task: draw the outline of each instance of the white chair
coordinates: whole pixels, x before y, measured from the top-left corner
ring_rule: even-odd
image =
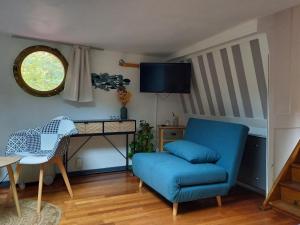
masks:
[[[65,168],[63,164],[62,157],[65,153],[67,144],[64,148],[58,147],[63,143],[67,143],[69,136],[78,133],[73,121],[67,117],[61,116],[53,119],[44,126],[33,129],[21,130],[10,135],[6,150],[6,155],[17,155],[22,157],[19,164],[17,164],[15,176],[16,183],[17,183],[21,169],[21,165],[40,165],[39,179],[38,196],[37,212],[40,213],[41,209],[42,190],[43,184],[44,170],[46,166],[53,163],[57,165],[62,175],[71,198],[73,198],[73,194]]]

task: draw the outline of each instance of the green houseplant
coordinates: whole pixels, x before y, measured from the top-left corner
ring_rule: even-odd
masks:
[[[135,141],[133,141],[129,144],[130,150],[129,155],[130,159],[136,152],[153,152],[154,150],[154,146],[153,141],[154,137],[153,132],[153,127],[147,122],[143,120],[141,120],[139,126],[139,131],[137,132]]]

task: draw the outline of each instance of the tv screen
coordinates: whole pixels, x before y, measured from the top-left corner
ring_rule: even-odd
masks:
[[[191,63],[140,63],[140,92],[165,93],[190,93],[191,79]]]

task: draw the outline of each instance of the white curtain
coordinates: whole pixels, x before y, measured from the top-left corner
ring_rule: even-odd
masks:
[[[92,86],[90,69],[89,54],[89,48],[82,46],[74,46],[73,51],[71,56],[65,81],[65,85],[63,93],[63,99],[76,102],[89,102],[93,101]]]

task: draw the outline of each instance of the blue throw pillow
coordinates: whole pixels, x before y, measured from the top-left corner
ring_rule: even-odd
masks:
[[[184,159],[194,164],[201,163],[214,163],[220,159],[220,154],[217,152],[205,146],[197,144],[193,142],[182,140],[176,140],[178,141],[171,142],[164,145],[164,149],[168,152],[179,157]]]

